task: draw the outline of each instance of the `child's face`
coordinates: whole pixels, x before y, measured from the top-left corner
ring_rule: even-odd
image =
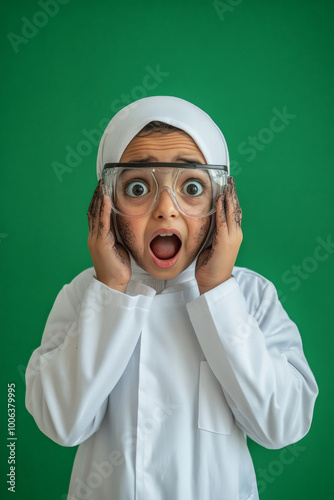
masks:
[[[184,215],[176,208],[167,190],[163,189],[152,211],[146,216],[135,218],[117,215],[118,228],[121,238],[137,263],[152,276],[159,279],[171,279],[175,277],[190,265],[195,258],[207,235],[210,224],[210,217],[200,218],[191,218]],[[193,162],[205,164],[205,158],[192,138],[186,134],[178,132],[172,132],[167,134],[155,133],[141,137],[136,137],[129,143],[119,162],[136,162],[140,161],[151,162]],[[158,236],[162,234],[173,234],[173,236]]]

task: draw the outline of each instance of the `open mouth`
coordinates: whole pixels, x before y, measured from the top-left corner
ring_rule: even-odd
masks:
[[[155,236],[152,240],[150,244],[150,249],[155,262],[158,267],[168,267],[172,266],[176,262],[182,243],[180,238],[177,234],[170,232],[172,233],[161,233]]]

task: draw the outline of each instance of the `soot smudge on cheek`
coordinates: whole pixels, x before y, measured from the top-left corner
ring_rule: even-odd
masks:
[[[136,238],[130,222],[124,217],[117,215],[116,219],[117,223],[118,231],[124,245],[131,254],[134,259],[139,266],[143,268],[143,263],[139,257],[138,252],[136,248]]]
[[[194,260],[198,255],[207,237],[210,227],[211,221],[210,217],[208,217],[202,222],[198,229],[195,233],[192,240],[195,244],[192,249],[189,253],[187,261],[185,268],[189,266]]]
[[[120,216],[117,216],[117,222],[118,230],[124,244],[131,249],[131,248],[134,244],[135,237],[131,227],[131,223],[124,218]]]
[[[196,241],[199,245],[200,246],[204,241],[208,233],[210,226],[210,218],[207,218],[203,224],[202,224],[197,233],[196,237]]]

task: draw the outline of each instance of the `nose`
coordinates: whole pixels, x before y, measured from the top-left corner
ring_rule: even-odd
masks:
[[[164,219],[175,218],[179,216],[179,212],[172,198],[170,191],[168,187],[163,187],[160,192],[159,197],[153,210],[153,216],[158,219]]]

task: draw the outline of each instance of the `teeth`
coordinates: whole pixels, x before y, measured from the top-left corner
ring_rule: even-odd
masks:
[[[158,235],[161,237],[172,236],[173,236],[173,233],[165,233],[163,234]]]

